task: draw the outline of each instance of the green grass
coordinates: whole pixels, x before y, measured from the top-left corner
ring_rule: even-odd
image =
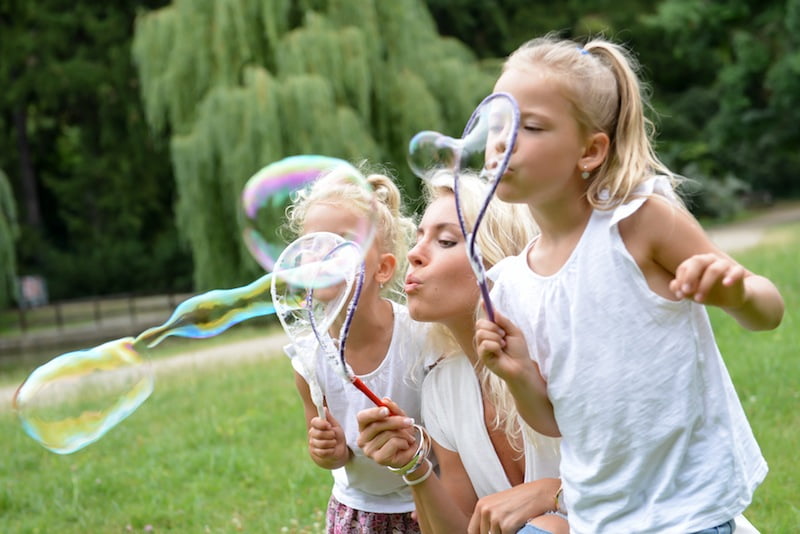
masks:
[[[60,456],[45,450],[25,435],[12,412],[0,411],[0,432],[3,454],[0,464],[0,533],[144,532],[150,524],[153,532],[320,532],[331,483],[330,474],[314,465],[307,455],[304,422],[301,405],[294,388],[289,359],[280,357],[256,363],[228,366],[159,379],[152,397],[136,412],[99,441],[71,455]]]
[[[786,312],[782,325],[774,331],[754,333],[741,328],[728,316],[716,308],[710,311],[718,343],[754,432],[771,470],[763,485],[756,491],[753,503],[745,514],[763,533],[800,532],[800,468],[797,463],[800,440],[800,361],[797,354],[800,347],[800,280],[797,260],[800,249],[800,225],[794,224],[780,228],[770,233],[765,245],[734,256],[749,269],[768,277],[777,285],[785,300]]]
[[[167,532],[320,532],[331,482],[329,473],[315,466],[308,457],[301,405],[294,389],[290,364],[284,357],[269,360],[171,375],[157,381],[154,394],[139,410],[97,442],[72,455],[60,456],[45,450],[25,435],[13,413],[0,410],[0,533]],[[771,471],[745,515],[764,533],[800,532],[800,468],[796,462],[800,448],[800,316],[800,281],[796,259],[800,244],[800,224],[771,233],[768,245],[735,256],[749,268],[774,280],[784,296],[787,310],[783,325],[777,331],[758,333],[744,331],[728,316],[712,308],[711,313],[721,350]]]

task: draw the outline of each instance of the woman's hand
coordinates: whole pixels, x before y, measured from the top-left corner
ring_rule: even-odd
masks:
[[[308,431],[308,443],[309,453],[313,460],[321,467],[328,469],[336,469],[346,464],[349,459],[351,452],[347,446],[343,429],[325,406],[326,418],[313,417],[309,422]]]
[[[407,417],[400,407],[388,398],[383,399],[388,407],[376,407],[363,410],[357,414],[359,433],[357,444],[367,456],[379,464],[391,467],[402,467],[410,461],[416,451],[417,445],[413,419]]]
[[[515,534],[530,518],[539,516],[553,509],[554,496],[558,490],[560,483],[559,479],[541,479],[534,482],[521,484],[504,491],[488,495],[478,500],[471,518],[468,530],[468,534]]]

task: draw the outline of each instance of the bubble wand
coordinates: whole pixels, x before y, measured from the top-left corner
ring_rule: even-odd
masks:
[[[499,92],[487,96],[475,109],[465,127],[461,139],[454,139],[437,132],[425,131],[416,134],[409,143],[409,163],[413,171],[423,179],[429,179],[434,170],[450,170],[453,174],[455,202],[460,229],[467,243],[467,253],[470,264],[476,276],[488,318],[494,321],[494,308],[490,299],[484,264],[480,249],[476,241],[479,227],[503,175],[507,170],[510,157],[516,142],[520,119],[520,113],[516,101],[510,94]],[[489,186],[470,233],[464,218],[459,190],[459,175],[462,169],[480,168],[478,174]],[[490,161],[484,161],[491,143],[502,144],[503,150]]]

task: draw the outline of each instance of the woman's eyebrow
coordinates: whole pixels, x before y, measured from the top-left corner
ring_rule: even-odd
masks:
[[[456,229],[460,234],[460,228],[458,224],[449,222],[440,222],[442,223],[437,223],[430,226],[430,231],[439,231],[447,229]],[[418,226],[416,232],[417,235],[422,235],[425,231],[426,227],[422,226]]]

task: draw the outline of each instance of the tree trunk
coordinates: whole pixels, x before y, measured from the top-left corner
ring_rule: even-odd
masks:
[[[20,176],[25,216],[25,222],[30,226],[36,229],[40,229],[42,224],[36,177],[32,162],[27,132],[27,111],[22,107],[16,107],[13,112],[15,129],[17,134],[17,143],[20,160]]]

